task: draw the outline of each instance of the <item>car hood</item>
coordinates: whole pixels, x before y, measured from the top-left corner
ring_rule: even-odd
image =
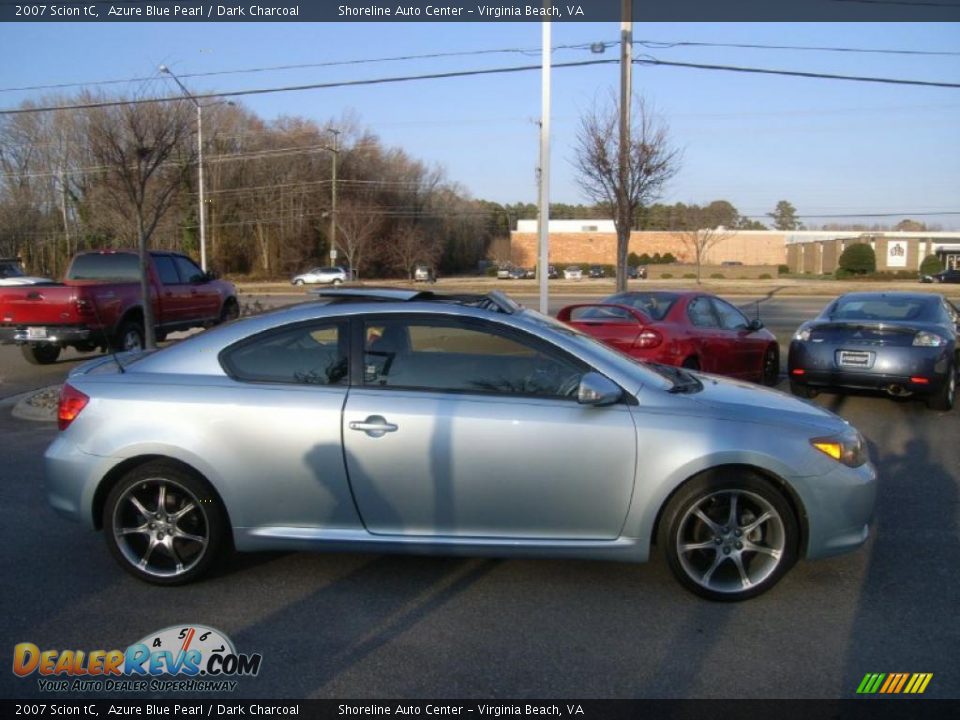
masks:
[[[708,408],[713,416],[730,421],[759,423],[773,427],[786,425],[803,426],[828,434],[842,431],[848,426],[847,422],[833,413],[814,404],[785,393],[749,383],[718,376],[700,373],[694,373],[704,386],[699,392],[675,395],[689,400],[692,404],[701,408]]]
[[[0,287],[5,287],[22,286],[42,284],[47,285],[56,282],[48,278],[35,277],[31,276],[18,276],[8,278],[0,279]]]

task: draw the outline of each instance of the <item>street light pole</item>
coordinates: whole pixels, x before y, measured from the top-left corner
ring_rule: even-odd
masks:
[[[203,146],[202,105],[187,89],[171,69],[164,65],[160,65],[158,70],[171,76],[184,94],[188,98],[195,104],[197,112],[198,169],[199,207],[200,242],[200,258],[202,271],[207,272],[205,205],[205,194],[203,164]]]

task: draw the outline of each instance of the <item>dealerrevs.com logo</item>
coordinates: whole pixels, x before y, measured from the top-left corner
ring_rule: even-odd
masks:
[[[101,691],[115,692],[198,691],[222,692],[235,690],[238,684],[236,677],[258,675],[262,659],[262,655],[238,653],[229,637],[215,629],[201,625],[170,626],[147,636],[123,650],[42,650],[35,644],[26,641],[14,646],[13,671],[16,676],[26,678],[36,675],[40,691],[52,692]]]

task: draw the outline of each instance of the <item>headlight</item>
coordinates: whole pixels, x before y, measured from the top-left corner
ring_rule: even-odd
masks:
[[[800,328],[793,337],[794,340],[805,342],[809,340],[812,331],[808,328]]]
[[[946,340],[940,336],[934,333],[925,331],[921,331],[914,336],[913,346],[926,347],[942,347],[946,342]]]
[[[865,444],[861,435],[855,429],[851,428],[838,435],[811,439],[810,442],[813,447],[834,459],[852,468],[861,467],[868,459]]]

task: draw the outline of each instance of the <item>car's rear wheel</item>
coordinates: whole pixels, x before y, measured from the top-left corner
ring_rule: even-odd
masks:
[[[692,356],[685,359],[682,364],[682,368],[699,371],[701,367],[698,357]]]
[[[740,601],[757,596],[774,586],[796,561],[799,536],[798,524],[792,509],[785,497],[767,481],[747,469],[729,469],[697,476],[681,488],[668,504],[661,520],[659,542],[664,549],[669,566],[681,584],[700,596],[716,601]]]
[[[941,388],[933,395],[927,398],[927,404],[929,408],[940,411],[950,411],[954,406],[955,402],[957,379],[957,366],[955,362],[948,367],[947,378],[942,384]]]
[[[137,578],[154,584],[175,585],[190,582],[205,573],[217,559],[223,548],[227,525],[221,504],[204,481],[174,464],[161,461],[140,466],[127,474],[110,491],[103,510],[103,526],[108,547],[121,566]]]
[[[769,346],[764,355],[762,371],[762,383],[767,386],[771,387],[777,385],[779,378],[780,366],[779,351],[775,346]]]
[[[24,357],[30,364],[41,365],[52,364],[58,359],[61,352],[61,347],[57,345],[48,343],[21,345],[21,351]]]
[[[338,279],[334,279],[332,284],[335,286],[339,286],[343,282],[341,279],[337,278]]]
[[[296,279],[293,284],[296,286],[303,286],[304,284],[304,280],[302,279]]]
[[[790,382],[790,390],[792,394],[798,397],[809,399],[816,397],[818,395],[818,391],[801,382],[791,379]]]

